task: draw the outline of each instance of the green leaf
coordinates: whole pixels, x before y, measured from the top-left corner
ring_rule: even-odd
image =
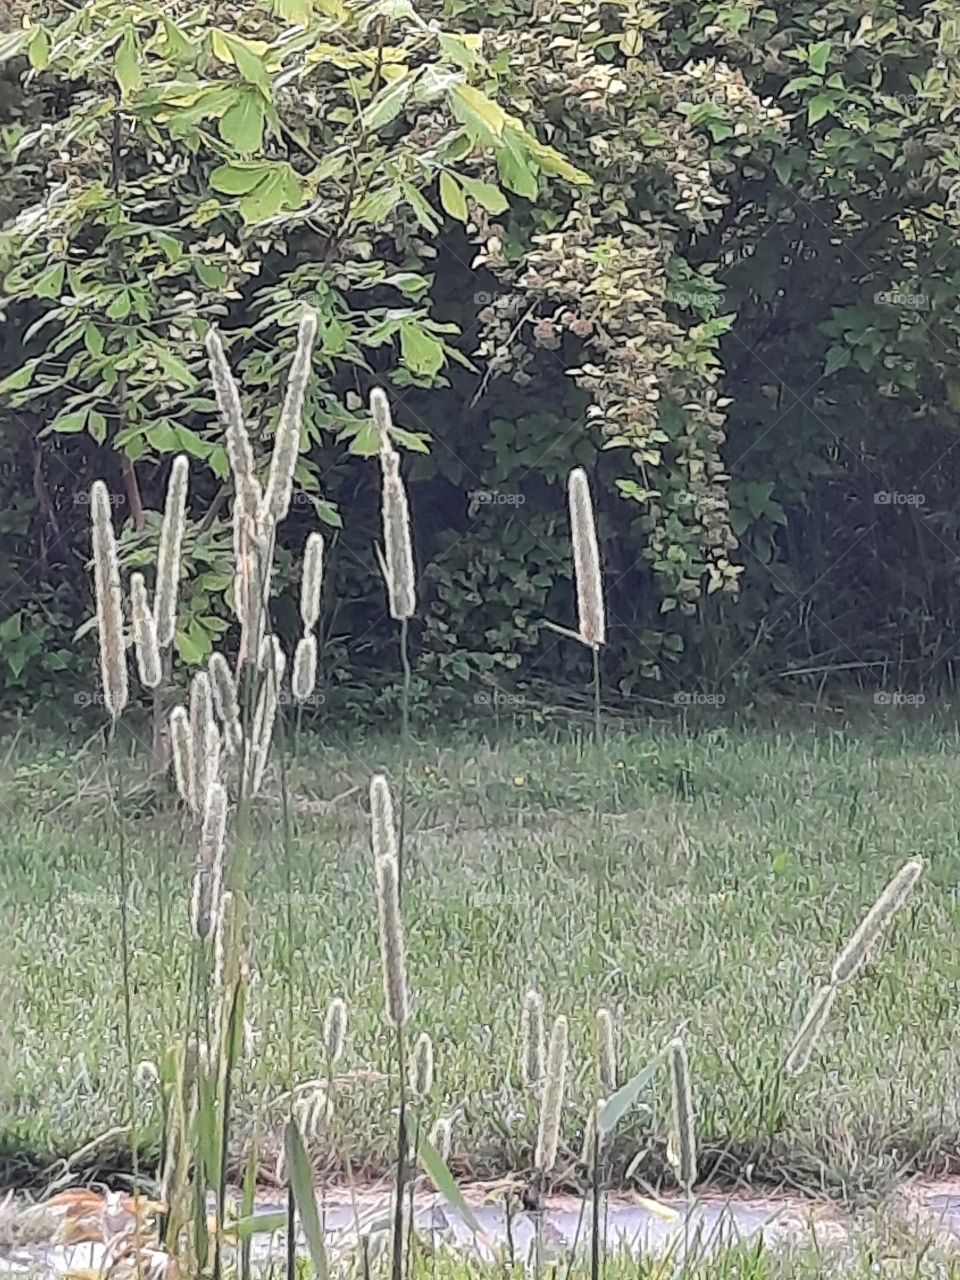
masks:
[[[114,65],[114,74],[122,93],[125,97],[139,89],[142,84],[142,74],[140,62],[140,52],[135,31],[131,26],[125,32],[118,48]]]
[[[630,1108],[635,1104],[640,1094],[652,1080],[660,1063],[662,1052],[610,1097],[600,1111],[597,1120],[598,1129],[604,1134],[610,1134]]]
[[[33,358],[5,377],[0,383],[0,393],[7,393],[25,389],[32,381],[41,358]]]
[[[38,71],[46,70],[49,65],[50,41],[46,31],[41,27],[36,27],[27,47],[28,57],[32,67]]]
[[[775,156],[772,162],[772,166],[775,173],[782,184],[788,185],[792,172],[792,161],[789,154],[782,152]]]
[[[166,375],[173,381],[189,389],[197,388],[198,381],[183,361],[167,349],[158,345],[153,350],[160,365]]]
[[[831,41],[822,41],[810,47],[807,61],[812,71],[820,75],[824,74],[832,47]]]
[[[413,321],[404,321],[400,327],[401,352],[404,363],[415,373],[431,376],[437,373],[444,363],[445,359],[444,346],[426,331],[420,323]]]
[[[394,80],[378,93],[365,109],[363,115],[363,122],[366,128],[375,130],[380,128],[394,119],[403,108],[416,82],[416,74],[407,73]]]
[[[241,215],[246,223],[257,222],[276,215],[284,206],[296,208],[302,203],[303,193],[297,176],[287,162],[272,165],[266,177],[251,191],[242,197],[239,203]]]
[[[265,162],[235,162],[219,166],[210,175],[210,185],[218,192],[230,195],[243,195],[252,191],[269,173],[272,166]]]
[[[329,1270],[323,1232],[318,1213],[311,1167],[300,1132],[294,1120],[290,1118],[285,1126],[284,1141],[287,1171],[293,1195],[315,1269],[320,1280],[329,1280]]]
[[[84,328],[84,332],[83,337],[84,345],[89,354],[95,357],[102,355],[104,348],[104,336],[97,326],[91,322],[87,322]]]
[[[828,350],[823,373],[825,377],[849,365],[851,357],[850,349],[843,346],[833,346]]]
[[[91,410],[89,414],[88,423],[88,429],[91,436],[97,443],[102,445],[106,439],[107,427],[105,416],[97,410]]]
[[[418,1154],[421,1165],[437,1191],[454,1207],[476,1237],[485,1235],[482,1227],[460,1191],[452,1174],[440,1154],[427,1137],[421,1136],[418,1146]]]
[[[183,256],[183,245],[178,239],[166,232],[156,228],[151,228],[150,234],[152,239],[162,250],[170,263],[178,262]]]
[[[488,145],[495,145],[502,138],[505,128],[510,122],[510,118],[502,107],[475,87],[458,83],[451,88],[450,103],[454,115],[476,139],[483,141]]]
[[[85,428],[87,421],[88,409],[80,409],[64,414],[58,415],[51,424],[51,429],[59,434],[70,434],[82,432]]]
[[[254,90],[243,90],[238,96],[237,100],[225,113],[219,123],[219,132],[222,139],[242,153],[253,153],[262,149],[264,117],[262,97]]]
[[[373,422],[365,422],[356,433],[348,450],[351,455],[362,457],[373,457],[378,455],[381,443],[379,430]]]
[[[824,95],[817,95],[809,101],[807,114],[808,124],[814,124],[821,120],[831,111],[833,104],[832,98]]]
[[[468,218],[468,209],[463,190],[455,178],[446,171],[442,171],[440,175],[439,187],[440,201],[443,208],[451,216],[462,222],[466,222]]]
[[[21,637],[22,631],[22,610],[10,615],[0,625],[0,639],[7,641]]]
[[[215,55],[222,61],[233,63],[244,80],[257,88],[269,99],[271,89],[270,80],[261,56],[269,46],[261,42],[246,39],[220,29],[213,30],[212,45]]]
[[[60,261],[49,266],[33,284],[33,296],[51,299],[59,299],[62,292],[65,274],[65,264]]]
[[[490,214],[501,214],[507,211],[509,207],[509,202],[499,187],[494,184],[478,179],[462,176],[460,180],[467,193]]]

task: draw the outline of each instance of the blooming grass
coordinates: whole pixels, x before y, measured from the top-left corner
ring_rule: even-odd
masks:
[[[956,735],[920,728],[897,737],[723,730],[697,739],[657,729],[607,738],[603,752],[563,735],[484,742],[465,737],[421,743],[409,793],[412,863],[403,904],[417,1028],[431,1031],[439,1065],[423,1123],[456,1112],[454,1166],[482,1175],[531,1167],[532,1139],[518,1059],[517,1011],[530,984],[542,990],[550,1019],[563,1012],[570,1020],[570,1071],[560,1148],[579,1152],[594,1081],[594,1009],[609,1008],[621,1032],[620,1079],[631,1077],[674,1035],[682,1018],[696,1092],[700,1176],[729,1180],[750,1165],[754,1176],[842,1190],[882,1187],[907,1165],[930,1166],[960,1145],[960,1075],[953,1032],[959,855],[955,838]],[[37,1167],[111,1128],[124,1106],[124,1071],[115,1033],[122,1011],[115,940],[116,889],[102,851],[111,820],[92,755],[65,754],[22,740],[11,753],[4,790],[8,851],[0,871],[0,893],[10,924],[6,961],[17,1000],[7,1029],[16,1063],[5,1079],[7,1178],[17,1155]],[[360,752],[308,741],[289,781],[293,794],[359,792],[326,811],[294,814],[295,946],[304,957],[292,1049],[297,1080],[324,1074],[324,1009],[335,994],[351,1004],[349,1046],[338,1071],[388,1069],[393,1043],[386,1029],[364,791],[372,761],[393,773],[403,750],[388,742],[368,741]],[[132,817],[130,916],[136,1057],[155,1060],[188,989],[190,859],[174,808]],[[252,1122],[255,1101],[280,1093],[286,1076],[284,894],[277,856],[277,810],[265,799],[255,821],[250,893],[255,916],[259,1049],[235,1105],[239,1126]],[[788,1044],[841,948],[908,853],[923,858],[925,875],[869,962],[841,991],[810,1066],[788,1090],[777,1086]],[[388,1169],[392,1136],[382,1120],[390,1089],[373,1076],[337,1091],[338,1129],[353,1169]],[[668,1179],[669,1081],[664,1075],[615,1134],[607,1160],[614,1183],[638,1153],[640,1174]],[[154,864],[162,853],[167,929],[158,926]],[[147,1146],[158,1139],[149,1095],[138,1099]],[[336,1157],[320,1145],[315,1158],[331,1168]]]

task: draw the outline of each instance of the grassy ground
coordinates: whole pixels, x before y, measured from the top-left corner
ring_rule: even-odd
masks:
[[[415,1027],[430,1030],[437,1046],[437,1082],[428,1112],[458,1110],[453,1163],[461,1172],[487,1176],[528,1167],[535,1115],[517,1080],[517,1010],[526,984],[540,985],[549,1010],[571,1016],[575,1072],[565,1120],[565,1141],[578,1153],[590,1089],[592,1012],[601,1003],[615,1010],[621,1030],[621,1073],[636,1072],[679,1026],[687,1029],[706,1176],[766,1179],[847,1192],[885,1190],[906,1168],[960,1168],[960,1088],[957,801],[960,763],[956,728],[892,720],[862,732],[816,729],[783,732],[716,728],[690,736],[668,727],[612,733],[601,751],[566,733],[483,741],[465,736],[419,743],[411,769],[406,920]],[[115,830],[96,748],[77,751],[20,742],[9,751],[0,782],[0,902],[6,927],[0,957],[0,1145],[6,1178],[74,1151],[125,1116],[125,1073]],[[297,795],[340,800],[295,816],[293,1079],[323,1075],[322,1019],[329,998],[341,992],[351,1004],[347,1068],[385,1069],[388,1062],[365,813],[367,779],[375,767],[399,778],[402,755],[396,742],[373,740],[327,746],[305,739],[291,777]],[[136,1057],[152,1060],[173,1037],[185,999],[188,895],[195,836],[168,801],[141,808],[127,795]],[[256,917],[256,1051],[248,1064],[238,1104],[243,1115],[263,1114],[289,1081],[281,812],[263,807],[250,882]],[[928,862],[922,886],[878,958],[842,996],[814,1064],[795,1087],[779,1081],[783,1051],[817,981],[890,874],[915,853]],[[358,1079],[338,1094],[336,1154],[319,1142],[318,1162],[382,1170],[389,1161],[393,1131],[386,1088]],[[663,1174],[669,1100],[663,1079],[624,1128],[613,1155],[619,1173],[638,1154],[637,1172],[654,1182]],[[157,1106],[146,1083],[138,1097],[147,1146],[157,1138]]]

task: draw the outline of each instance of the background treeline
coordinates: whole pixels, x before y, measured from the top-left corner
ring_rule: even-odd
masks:
[[[380,486],[366,404],[371,386],[387,386],[405,445],[424,602],[412,640],[423,707],[439,712],[497,689],[563,702],[588,679],[587,658],[543,622],[573,620],[564,477],[578,463],[594,475],[612,616],[604,679],[610,698],[671,697],[676,689],[749,696],[831,683],[878,690],[952,687],[960,637],[957,596],[960,283],[960,23],[951,0],[802,0],[787,4],[524,0],[274,0],[245,4],[95,0],[80,7],[51,0],[11,8],[0,41],[0,270],[0,706],[82,704],[93,684],[93,641],[75,637],[90,615],[88,491],[94,476],[109,477],[126,567],[153,564],[159,506],[174,453],[194,459],[180,658],[198,664],[231,623],[227,467],[202,357],[207,323],[221,325],[265,456],[302,301],[320,313],[318,355],[285,573],[294,578],[305,534],[321,520],[332,537],[323,622],[326,711],[387,705],[398,664],[376,560]],[[294,593],[277,599],[277,625],[296,631]]]

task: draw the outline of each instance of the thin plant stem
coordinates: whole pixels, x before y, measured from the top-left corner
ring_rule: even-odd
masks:
[[[403,1280],[403,1218],[404,1212],[403,1195],[406,1177],[406,1094],[404,1037],[402,1024],[396,1027],[396,1053],[399,1087],[398,1127],[397,1136],[396,1181],[391,1262],[391,1280]]]
[[[599,655],[599,648],[595,645],[592,649],[594,708],[594,737],[595,745],[599,748],[601,741],[601,685]]]
[[[398,896],[402,903],[405,841],[405,831],[406,803],[409,763],[412,752],[409,737],[409,713],[412,676],[409,654],[409,621],[406,617],[400,620],[400,652],[403,675],[403,682],[401,704],[401,735],[403,758],[402,762],[398,830],[398,853],[397,864]]]
[[[139,1193],[139,1144],[136,1115],[135,1069],[133,1045],[132,1012],[132,989],[130,967],[129,908],[129,894],[130,880],[124,814],[123,768],[114,762],[114,809],[118,850],[120,893],[121,955],[124,1021],[124,1034],[127,1063],[127,1106],[131,1129],[133,1192],[135,1198]],[[135,1244],[137,1276],[142,1276],[142,1251],[140,1245],[139,1215],[135,1214]],[[116,721],[112,721],[105,742],[105,753],[109,759],[111,748],[116,751],[115,735]]]

